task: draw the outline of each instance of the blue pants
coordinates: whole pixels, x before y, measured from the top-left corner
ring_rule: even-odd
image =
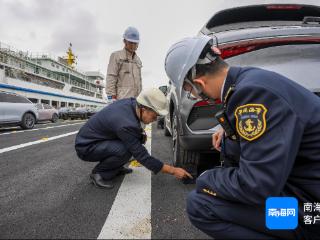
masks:
[[[187,212],[190,220],[193,225],[210,236],[216,239],[279,239],[277,238],[286,239],[294,239],[298,237],[294,231],[281,230],[273,231],[267,229],[265,225],[265,213],[264,209],[260,209],[255,206],[246,205],[236,202],[232,202],[216,197],[193,191],[189,195],[187,201]]]
[[[92,173],[96,173],[100,174],[103,179],[108,180],[112,179],[112,178],[116,177],[123,165],[129,162],[132,155],[125,147],[120,140],[109,140],[107,141],[103,141],[96,143],[92,151],[84,156],[81,156],[81,159],[85,161],[95,162],[99,162],[92,171]]]

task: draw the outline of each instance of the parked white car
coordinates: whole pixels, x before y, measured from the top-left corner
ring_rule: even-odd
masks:
[[[59,114],[58,110],[51,106],[47,104],[39,103],[35,105],[38,111],[39,115],[38,121],[44,121],[48,120],[53,122],[53,123],[57,122],[59,118]]]
[[[10,125],[16,126],[20,126],[24,129],[32,129],[37,121],[38,119],[38,112],[36,108],[33,103],[26,98],[17,94],[13,93],[6,92],[0,91],[0,127]]]

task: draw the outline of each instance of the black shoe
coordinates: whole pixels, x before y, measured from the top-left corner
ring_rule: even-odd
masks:
[[[100,174],[96,173],[97,174],[90,174],[90,178],[91,182],[95,185],[95,187],[99,188],[103,188],[110,189],[114,187],[114,186],[111,181],[107,181],[102,178]]]
[[[131,168],[123,167],[122,166],[117,175],[123,175],[132,173],[133,171]]]

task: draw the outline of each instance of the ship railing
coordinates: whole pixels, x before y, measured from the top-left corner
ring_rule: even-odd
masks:
[[[46,58],[59,62],[57,56],[52,54],[40,52],[34,52],[22,51],[10,45],[0,42],[0,51],[7,53],[7,54],[33,62],[37,64],[37,59],[46,59]],[[72,71],[72,75],[74,75],[80,78],[82,78],[90,82],[90,80],[88,76],[83,72],[77,69],[69,69]]]

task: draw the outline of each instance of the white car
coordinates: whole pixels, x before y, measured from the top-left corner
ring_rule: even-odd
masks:
[[[5,126],[9,125],[20,126],[24,129],[32,129],[37,121],[38,119],[38,112],[36,108],[32,102],[26,98],[17,94],[8,92],[0,91],[0,126]]]
[[[39,103],[35,105],[38,111],[39,115],[38,121],[44,121],[48,120],[53,122],[53,123],[57,122],[59,118],[59,114],[58,110],[51,106],[47,104]]]

